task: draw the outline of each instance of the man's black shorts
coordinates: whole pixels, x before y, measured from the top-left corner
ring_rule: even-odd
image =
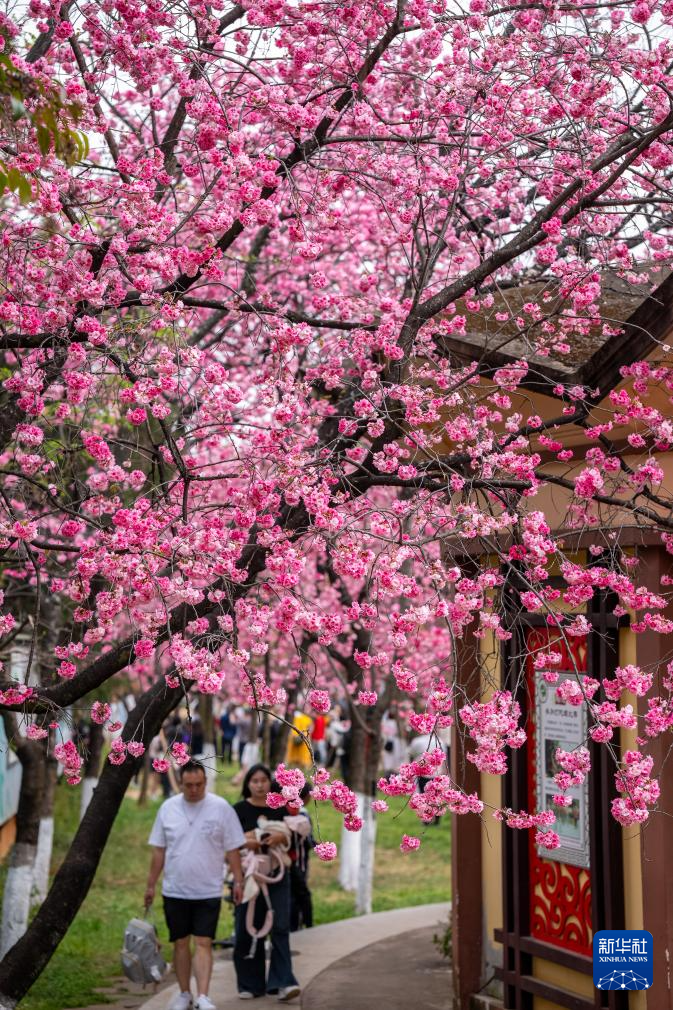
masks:
[[[197,936],[215,938],[221,903],[221,898],[195,899],[186,899],[164,896],[163,901],[165,917],[169,932],[169,937],[171,942],[190,936]]]

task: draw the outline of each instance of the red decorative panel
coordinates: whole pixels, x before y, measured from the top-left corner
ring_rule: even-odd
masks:
[[[535,831],[530,831],[529,837],[530,895],[530,928],[532,937],[569,950],[592,956],[591,896],[591,870],[540,857],[535,842]],[[535,811],[537,804],[536,772],[535,677],[532,660],[532,653],[553,646],[554,650],[562,653],[561,669],[587,672],[587,642],[585,636],[573,637],[566,643],[553,628],[535,627],[528,630],[526,679],[529,701],[528,740],[528,788],[529,810]]]

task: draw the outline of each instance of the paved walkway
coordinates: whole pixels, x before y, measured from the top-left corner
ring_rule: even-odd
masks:
[[[385,1003],[387,1010],[406,1009],[421,999],[427,1010],[449,1010],[450,973],[446,964],[434,951],[432,936],[448,920],[449,904],[440,903],[378,913],[323,925],[292,934],[291,945],[295,958],[294,969],[302,987],[302,999],[291,1004],[304,1010],[367,1010]],[[238,999],[231,955],[216,954],[210,995],[219,1010],[240,1010],[245,1004]],[[141,1010],[166,1010],[178,987],[172,984],[142,1004]],[[266,997],[249,1004],[259,1009],[277,1004],[276,997]]]
[[[433,943],[433,936],[438,932],[435,925],[405,932],[369,945],[354,953],[335,962],[311,980],[302,993],[301,1010],[398,1010],[406,1010],[420,1005],[426,1010],[452,1010],[452,976],[448,963]]]

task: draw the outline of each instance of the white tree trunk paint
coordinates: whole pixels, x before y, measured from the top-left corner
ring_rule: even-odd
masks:
[[[82,782],[80,806],[80,821],[82,820],[90,802],[94,791],[98,783],[98,777],[85,777]]]
[[[363,826],[359,833],[362,837],[360,843],[360,858],[355,908],[356,914],[372,914],[373,879],[375,860],[375,849],[377,826],[376,818],[371,806],[372,801],[369,796],[364,804],[362,816]]]
[[[38,843],[32,877],[31,907],[41,905],[47,896],[54,832],[54,817],[45,817],[40,820]]]
[[[17,1003],[16,1001],[11,1001],[6,997],[0,996],[0,1010],[15,1010]]]
[[[2,919],[0,930],[0,958],[4,957],[7,952],[25,933],[29,918],[33,866],[35,855],[35,846],[23,846],[20,865],[10,865],[7,874],[3,896]]]
[[[340,863],[339,872],[339,884],[345,891],[357,892],[358,888],[361,856],[361,832],[352,832],[342,828],[341,844],[339,854]],[[356,792],[357,802],[356,816],[362,817],[364,806],[364,795]]]

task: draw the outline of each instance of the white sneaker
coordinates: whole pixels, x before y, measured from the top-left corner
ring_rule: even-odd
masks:
[[[284,1002],[288,1002],[296,998],[300,995],[301,991],[299,985],[293,985],[285,988],[281,988],[278,993],[278,1001]]]
[[[194,1010],[216,1010],[215,1004],[211,1001],[207,995],[201,994],[197,999],[194,1005]]]
[[[191,1010],[193,1004],[192,1001],[192,996],[190,992],[179,992],[170,1004],[168,1010]]]

